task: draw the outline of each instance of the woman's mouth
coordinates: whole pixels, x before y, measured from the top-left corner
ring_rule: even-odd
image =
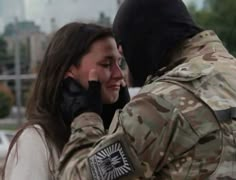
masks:
[[[120,90],[120,85],[110,85],[106,87],[109,89],[116,90]]]

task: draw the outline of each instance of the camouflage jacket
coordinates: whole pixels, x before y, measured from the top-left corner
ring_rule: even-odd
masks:
[[[148,82],[134,98],[121,111],[117,111],[114,117],[108,133],[106,134],[103,127],[101,118],[96,113],[85,113],[76,118],[72,125],[72,134],[70,140],[65,147],[61,157],[58,177],[62,180],[88,180],[93,179],[98,180],[129,179],[165,179],[175,180],[190,179],[197,179],[201,180],[208,179],[236,179],[236,90],[236,59],[229,54],[213,31],[205,31],[188,40],[174,57],[172,62],[182,62],[181,64],[167,71],[160,77],[150,77]]]

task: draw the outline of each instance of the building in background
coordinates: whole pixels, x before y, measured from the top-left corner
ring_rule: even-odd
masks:
[[[33,22],[29,21],[24,21],[18,22],[8,24],[5,28],[3,35],[4,40],[7,42],[7,51],[11,58],[8,62],[1,66],[1,71],[2,69],[1,75],[14,75],[16,72],[15,60],[17,55],[15,54],[16,42],[16,38],[18,43],[19,54],[18,58],[20,63],[19,64],[20,73],[25,75],[25,78],[20,80],[21,82],[21,96],[22,94],[21,100],[22,100],[21,104],[25,105],[27,100],[28,94],[34,79],[30,78],[34,73],[36,73],[39,66],[42,60],[44,54],[46,50],[49,39],[47,35],[43,32],[41,32],[40,27]],[[16,83],[15,79],[10,79],[4,82],[12,89],[12,91],[16,97]]]
[[[36,66],[41,62],[42,58],[47,46],[48,41],[48,37],[45,33],[41,32],[40,27],[33,22],[29,21],[22,21],[24,22],[19,22],[15,24],[11,23],[6,26],[3,34],[4,38],[7,42],[8,46],[8,53],[13,55],[14,57],[15,46],[15,42],[16,34],[18,39],[20,47],[21,73],[26,74],[31,73]],[[11,72],[7,74],[12,74],[10,69],[10,71]],[[11,70],[14,71],[14,69]]]

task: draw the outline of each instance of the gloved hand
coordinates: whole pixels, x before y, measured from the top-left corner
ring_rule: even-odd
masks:
[[[118,109],[122,109],[130,100],[130,96],[128,90],[128,88],[125,84],[124,88],[123,86],[121,86],[119,94],[119,98],[118,99],[115,103],[111,104],[104,104],[103,106],[103,110],[101,116],[102,120],[103,118],[104,128],[107,129],[108,129],[110,125],[116,110]]]
[[[74,118],[81,114],[81,113],[88,112],[94,112],[100,115],[102,111],[101,89],[101,85],[99,81],[89,81],[89,86],[87,90],[82,87],[77,81],[70,77],[68,77],[62,81],[61,88],[61,96],[60,107],[65,124],[70,125]]]

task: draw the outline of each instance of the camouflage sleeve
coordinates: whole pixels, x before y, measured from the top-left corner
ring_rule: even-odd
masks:
[[[71,129],[71,135],[69,141],[65,146],[62,153],[60,160],[58,171],[58,179],[65,180],[74,180],[72,179],[79,180],[86,179],[89,174],[86,172],[87,164],[86,159],[89,151],[91,151],[94,143],[98,142],[105,134],[105,132],[101,118],[97,114],[93,113],[84,113],[79,116],[72,122]],[[83,171],[85,174],[82,175],[81,171]]]
[[[188,136],[189,131],[182,131],[178,127],[180,122],[183,128],[192,130],[184,120],[180,121],[181,117],[178,111],[170,104],[160,97],[152,94],[137,95],[122,111],[117,111],[114,117],[107,136],[105,135],[101,120],[99,116],[93,113],[87,113],[83,114],[76,119],[72,126],[73,130],[72,135],[62,154],[59,170],[59,180],[88,180],[93,179],[100,180],[107,179],[111,180],[120,179],[128,180],[133,179],[143,178],[147,179],[152,177],[154,171],[157,172],[167,163],[173,159],[178,153],[182,153],[196,141],[190,136]],[[175,134],[182,135],[180,140]],[[171,151],[174,147],[177,154]]]
[[[95,179],[99,180],[108,179],[116,179],[120,177],[125,176],[129,179],[135,175],[139,175],[141,171],[140,167],[138,167],[139,163],[135,153],[128,148],[128,143],[122,130],[122,127],[118,127],[115,132],[105,135],[103,124],[101,118],[97,114],[93,113],[84,113],[75,119],[72,125],[72,133],[69,142],[65,146],[61,156],[58,170],[57,175],[59,180],[86,180]],[[119,118],[120,111],[117,111],[114,118],[115,119]],[[119,126],[116,120],[114,126]],[[134,175],[134,169],[139,171]],[[132,159],[132,163],[131,163],[130,159]]]

